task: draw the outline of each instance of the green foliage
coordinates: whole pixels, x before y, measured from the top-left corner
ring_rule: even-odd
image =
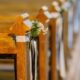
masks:
[[[33,21],[32,26],[32,28],[30,32],[30,36],[33,38],[37,37],[39,35],[40,31],[39,24],[38,26],[38,21]]]

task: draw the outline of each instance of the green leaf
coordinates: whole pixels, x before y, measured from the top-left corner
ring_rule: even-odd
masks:
[[[34,38],[38,36],[40,32],[40,29],[38,25],[38,21],[33,21],[32,28],[30,34],[30,36]]]

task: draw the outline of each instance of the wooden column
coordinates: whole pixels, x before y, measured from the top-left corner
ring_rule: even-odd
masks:
[[[63,36],[64,48],[64,52],[66,64],[66,69],[67,67],[67,60],[70,56],[68,45],[68,12],[63,12],[62,17],[63,15]]]
[[[27,65],[28,67],[27,62],[27,56],[28,58],[26,51],[27,53],[27,51],[26,47],[27,49],[26,45],[27,47],[26,43],[25,36],[26,31],[30,31],[29,30],[28,26],[23,24],[23,18],[19,17],[18,17],[15,23],[11,28],[10,31],[11,29],[11,34],[14,34],[16,37],[16,44],[17,54],[16,52],[17,56],[17,80],[28,80],[27,77],[28,79],[27,74]]]
[[[57,15],[54,14],[56,13],[60,13],[55,9],[57,8],[53,5],[51,5],[48,10],[52,15],[53,13],[53,15],[49,22],[50,36],[50,41],[51,55],[51,80],[57,80],[58,79],[57,68],[57,44],[56,44],[57,42],[56,37],[57,39],[57,34],[56,36],[57,32],[57,26],[58,28],[57,23],[57,17],[52,17]]]
[[[39,80],[47,80],[47,75],[46,62],[46,55],[47,57],[46,48],[46,35],[43,34],[43,32],[41,32],[38,38],[39,52],[38,56],[39,58],[38,57],[39,63],[38,62],[39,66],[38,64],[39,67]],[[37,18],[37,20],[41,22],[41,24],[42,22],[44,26],[46,23],[45,23],[48,18],[44,15],[44,11],[41,9],[39,13],[36,18]]]
[[[45,46],[46,42],[46,39],[44,34],[42,33],[44,32],[40,33],[39,38],[39,43],[38,41],[39,49],[39,56],[38,54],[39,58],[38,56],[39,62],[39,66],[38,64],[39,68],[39,80],[46,80],[47,77],[46,72],[47,72],[46,67],[46,44]]]
[[[51,55],[51,80],[57,80],[57,60],[56,47],[56,19],[52,19],[51,21],[50,19],[50,41]]]
[[[67,68],[67,60],[70,56],[68,44],[68,12],[67,11],[63,11],[62,13],[63,21],[63,37],[64,49],[65,60],[66,66],[66,70]],[[60,6],[64,4],[59,0],[56,0],[58,1]],[[64,0],[65,2],[67,1],[65,0]]]
[[[51,80],[57,80],[57,56],[56,49],[57,51],[56,46],[56,19],[54,19],[52,18],[49,23],[50,27],[49,25],[50,33],[50,41],[51,55]],[[51,6],[50,5],[49,10],[52,14],[53,13],[55,12],[55,7]]]

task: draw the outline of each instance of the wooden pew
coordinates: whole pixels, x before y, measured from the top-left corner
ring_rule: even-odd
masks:
[[[27,74],[28,76],[27,71],[28,71],[27,66],[28,68],[27,61],[28,63],[27,56],[28,58],[26,51],[27,53],[26,47],[27,49],[26,40],[27,42],[26,38],[25,33],[30,30],[30,26],[27,25],[22,22],[29,17],[28,16],[27,14],[24,14],[18,17],[17,18],[15,22],[11,28],[10,29],[11,33],[10,34],[15,36],[16,38],[16,51],[18,51],[14,54],[16,54],[16,65],[17,69],[16,67],[17,75],[16,73],[17,77],[17,80],[28,80]]]
[[[15,24],[10,28],[11,33],[10,32],[8,33],[1,33],[3,34],[0,33],[1,34],[0,37],[1,37],[0,40],[1,47],[0,48],[0,55],[3,54],[3,56],[8,56],[9,58],[9,55],[15,55],[15,60],[16,58],[15,64],[16,68],[15,71],[16,69],[15,73],[16,72],[15,76],[16,74],[16,79],[14,80],[26,80],[27,78],[26,74],[27,76],[27,68],[26,70],[27,67],[26,60],[27,62],[26,57],[26,47],[24,38],[25,36],[25,32],[29,30],[28,26],[26,26],[22,23],[23,19],[20,17],[18,17]],[[16,37],[16,43],[15,45],[15,41],[9,36],[9,34],[14,34]],[[23,38],[23,40],[20,39]],[[7,45],[4,45],[5,44]]]
[[[16,80],[17,77],[17,75],[16,75],[16,68],[17,66],[16,66],[16,59],[18,59],[16,58],[16,53],[18,52],[16,51],[16,46],[14,40],[10,36],[8,36],[8,33],[0,33],[0,61],[2,60],[3,61],[4,60],[5,61],[6,60],[6,61],[8,62],[6,65],[10,64],[10,65],[13,64],[14,65],[14,74],[12,74],[13,75],[13,79],[15,79]],[[2,76],[0,75],[0,80],[2,78],[2,79],[5,79],[6,78],[7,79],[7,77],[6,77],[9,74],[7,73],[7,75],[5,76],[5,73],[3,74],[3,73],[1,73],[2,74]],[[0,67],[0,70],[3,69],[2,71],[5,70],[7,66],[3,66],[2,68]],[[0,62],[0,66],[3,64],[5,64],[5,62],[3,63]],[[11,61],[12,60],[13,62],[9,63],[9,61]],[[7,61],[7,58],[9,61]],[[10,70],[10,68],[7,69]],[[12,77],[12,76],[10,75]],[[8,67],[9,67],[9,66]],[[7,71],[8,72],[8,71]]]
[[[57,67],[58,62],[57,64],[57,57],[58,59],[57,55],[57,51],[58,53],[57,48],[57,30],[59,26],[57,26],[57,21],[58,13],[55,7],[56,6],[50,5],[48,9],[48,10],[52,15],[53,13],[53,15],[49,22],[50,36],[50,41],[51,55],[51,80],[57,80],[58,78],[57,70],[58,72]],[[57,17],[56,15],[57,13]],[[56,14],[55,15],[55,13],[56,13]]]
[[[62,12],[62,17],[63,17],[63,41],[64,41],[64,53],[65,53],[66,68],[68,70],[68,59],[70,59],[72,54],[70,54],[74,46],[74,41],[75,39],[74,39],[74,20],[76,20],[74,19],[74,13],[75,11],[74,10],[72,11],[72,19],[70,23],[70,18],[69,17],[71,17],[70,15],[71,7],[73,9],[74,5],[72,5],[70,6],[69,10],[66,11],[66,10]],[[58,0],[60,6],[66,3],[67,1],[65,0],[65,3],[63,3]],[[70,26],[72,26],[72,28],[71,31],[69,31],[70,30]],[[71,40],[71,43],[69,42],[70,40],[69,38],[71,38],[72,40]],[[71,33],[71,34],[69,34],[69,32]],[[68,36],[70,35],[71,37]],[[69,25],[72,24],[72,25]],[[73,34],[71,35],[71,34]],[[72,23],[71,23],[72,22]]]
[[[56,61],[57,65],[56,63],[57,67],[57,71],[58,71],[57,75],[57,79],[62,80],[62,76],[64,79],[66,75],[65,63],[64,56],[64,49],[63,36],[63,22],[62,18],[61,9],[58,2],[57,1],[53,1],[52,5],[49,7],[49,11],[53,14],[53,22],[51,23],[54,23],[54,20],[55,22],[55,26],[56,32],[55,33],[56,41],[56,45],[55,43],[56,47],[56,53],[57,63]],[[53,30],[54,30],[53,26],[54,28],[54,24],[52,25]],[[53,31],[53,33],[54,33],[54,32]],[[53,80],[54,80],[54,79],[53,78]]]
[[[30,31],[30,27],[32,27],[26,22],[24,21],[28,19],[28,16],[26,19],[23,15],[22,17],[20,16],[19,16],[16,21],[14,25],[10,28],[11,33],[8,33],[15,36],[16,36],[16,46],[15,48],[15,43],[12,39],[11,41],[13,41],[10,43],[14,43],[12,45],[12,50],[10,47],[10,50],[6,49],[4,51],[4,47],[3,49],[1,46],[0,51],[2,54],[7,53],[11,53],[13,51],[12,55],[13,54],[15,54],[16,55],[17,63],[16,62],[17,68],[16,67],[17,73],[17,79],[20,80],[31,80],[30,72],[29,71],[29,76],[26,76],[28,72],[27,68],[28,70],[30,66],[28,64],[27,66],[28,60],[29,59],[27,59],[29,55],[27,53],[27,57],[25,52],[27,51],[26,48],[26,44],[25,39],[24,41],[26,31]],[[51,5],[49,8],[45,7],[45,6],[40,9],[40,10],[37,16],[36,15],[36,20],[37,20],[43,24],[45,27],[45,25],[49,25],[48,30],[49,28],[50,36],[50,44],[49,44],[51,52],[50,67],[50,76],[48,77],[51,77],[51,80],[57,80],[57,60],[56,62],[57,56],[56,45],[56,41],[57,25],[57,17],[54,16],[56,16],[55,13],[59,13],[57,9],[55,8],[56,7]],[[39,80],[47,80],[48,76],[47,78],[48,74],[49,76],[48,71],[46,66],[47,58],[46,42],[47,37],[46,39],[46,36],[43,31],[42,31],[39,36],[38,39],[38,46],[39,44],[38,49],[39,50],[38,57],[38,62],[39,60],[38,64],[39,68],[38,66],[38,76]],[[68,12],[64,11],[62,14],[63,20],[63,37],[64,47],[65,59],[64,62],[65,60],[67,65],[67,60],[70,56],[69,51],[70,51],[68,45],[68,38],[67,40],[68,36]],[[2,39],[4,37],[9,38],[7,37],[11,38],[7,35],[9,34],[3,34],[6,36],[1,36]],[[59,2],[60,5],[63,3]],[[66,68],[67,70],[67,66],[66,64]],[[22,37],[23,41],[21,39]]]
[[[64,42],[64,55],[65,55],[66,70],[68,70],[67,60],[71,58],[70,51],[72,50],[69,48],[69,44],[68,41],[69,39],[68,39],[68,30],[69,30],[69,10],[65,10],[65,8],[64,9],[61,13],[62,13],[62,17],[63,17],[63,42]],[[59,6],[61,6],[65,4],[66,5],[65,3],[66,3],[66,0],[65,0],[65,2],[62,2],[60,0],[57,0],[59,4]],[[65,6],[64,6],[65,7]]]
[[[61,65],[64,66],[64,69],[61,68],[61,70],[60,70],[60,75],[62,75],[64,79],[66,75],[65,62],[66,59],[65,58],[66,56],[64,57],[65,54],[65,49],[67,49],[66,51],[66,55],[68,51],[67,50],[70,50],[68,49],[68,37],[65,37],[68,36],[68,14],[66,12],[64,12],[61,14],[61,9],[59,8],[60,7],[61,3],[56,1],[53,1],[52,5],[51,5],[49,10],[52,13],[52,12],[56,12],[61,14],[62,19],[65,19],[62,21],[62,39],[60,43],[62,42],[63,43],[63,48],[64,50],[63,50],[63,56],[64,58],[63,58],[64,63],[63,64],[61,64],[62,62],[59,62],[60,64]],[[62,54],[61,51],[59,51],[60,55]],[[62,73],[64,73],[63,75]],[[56,29],[57,29],[57,26]],[[62,44],[59,44],[62,45]],[[62,80],[62,79],[59,79]],[[61,48],[61,46],[60,47]],[[61,71],[61,70],[63,70]],[[62,77],[60,76],[60,77]],[[54,26],[54,25],[53,25]],[[61,26],[60,27],[61,27]],[[61,32],[61,31],[60,31]],[[59,57],[58,57],[59,58]],[[61,60],[61,59],[60,59]],[[61,67],[61,66],[60,66]]]
[[[51,54],[51,58],[50,56],[51,60],[51,68],[50,66],[51,70],[51,77],[50,75],[51,79],[52,80],[57,80],[57,58],[56,45],[56,19],[51,19],[49,23],[50,29],[49,27],[50,31],[50,44]]]
[[[38,46],[39,52],[38,53],[38,57],[39,63],[38,61],[39,71],[38,77],[39,75],[38,79],[39,77],[39,80],[47,80],[47,71],[46,66],[47,65],[46,62],[47,57],[46,59],[47,55],[46,50],[46,34],[45,36],[43,32],[41,32],[38,38],[38,42],[39,48]],[[41,8],[36,18],[37,20],[43,24],[44,24],[44,27],[46,23],[47,24],[48,17],[46,16],[45,16],[43,8],[42,10]],[[45,11],[47,9],[46,7]]]
[[[48,23],[49,27],[48,26],[49,29],[50,35],[50,39],[49,43],[51,44],[49,44],[51,52],[50,57],[51,58],[50,61],[50,65],[48,64],[50,67],[50,75],[48,74],[49,75],[49,79],[53,80],[57,80],[57,65],[56,58],[57,60],[56,47],[56,26],[57,28],[56,22],[57,18],[55,17],[56,18],[53,17],[54,15],[52,17],[51,13],[55,13],[56,11],[54,6],[54,9],[52,9],[52,5],[48,10],[48,7],[44,6],[43,6],[39,13],[37,17],[38,20],[44,24],[46,24],[46,21],[50,22]],[[39,49],[39,55],[40,53],[39,57],[39,59],[41,55],[41,58],[39,64],[40,64],[42,68],[39,68],[40,71],[43,67],[44,71],[44,75],[46,71],[45,69],[45,65],[46,65],[44,60],[43,65],[42,65],[41,61],[43,57],[46,61],[46,59],[45,56],[49,53],[46,54],[45,46],[46,48],[45,43],[46,36],[43,35],[43,38],[41,33],[39,37],[40,39],[39,44],[42,45],[38,47],[40,48],[41,47],[40,51]],[[42,74],[43,70],[38,74],[40,74],[39,77],[40,75],[40,80],[46,80],[42,78],[47,78]],[[46,55],[43,55],[44,54]]]

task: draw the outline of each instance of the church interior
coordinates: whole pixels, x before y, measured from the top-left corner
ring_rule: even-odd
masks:
[[[79,63],[80,57],[80,52],[79,54],[80,48],[80,26],[79,20],[80,22],[80,0],[0,0],[0,80],[80,80],[80,61]]]

